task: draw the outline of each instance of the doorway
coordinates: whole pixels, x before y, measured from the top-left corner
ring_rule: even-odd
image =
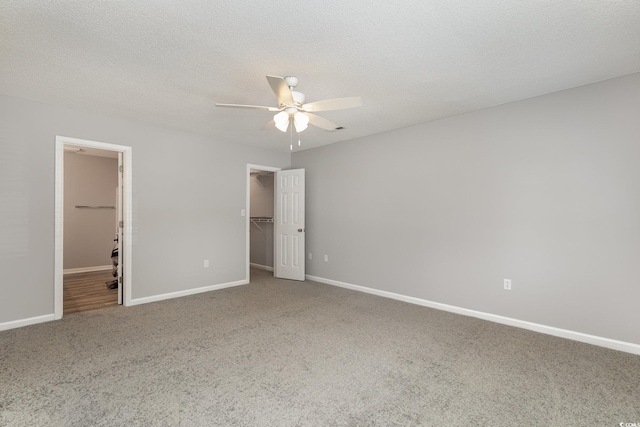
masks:
[[[250,204],[249,208],[250,228],[250,263],[251,267],[273,272],[274,268],[274,252],[273,254],[274,243],[273,239],[274,235],[274,172],[252,169],[250,172]]]
[[[119,231],[118,222],[121,215],[119,198],[121,194],[118,177],[119,161],[117,151],[82,148],[74,145],[64,144],[64,212],[63,251],[63,314],[100,308],[119,304],[122,300],[119,285]]]
[[[55,187],[55,251],[54,274],[54,318],[59,319],[68,312],[99,307],[110,294],[110,303],[129,305],[131,298],[131,147],[66,137],[56,136]],[[102,183],[111,187],[94,190],[80,189],[65,184],[65,177],[72,181],[76,172],[82,171],[81,162],[93,175],[97,175],[115,165],[115,177],[107,178],[108,183]],[[90,235],[97,234],[99,242],[82,241],[80,251],[74,249],[74,243],[82,239],[88,239]],[[101,224],[102,229],[99,233],[87,233],[87,225],[94,226]],[[68,298],[79,298],[83,301],[72,301]],[[111,290],[105,282],[110,282]],[[69,169],[65,172],[65,163]],[[65,219],[68,223],[65,231]]]
[[[275,173],[281,168],[257,165],[247,165],[247,228],[246,232],[247,262],[246,277],[250,282],[250,267],[272,272],[274,268],[274,203],[275,199],[274,190],[274,181]]]
[[[256,228],[269,237],[260,223],[271,224],[272,255],[263,255],[263,262],[271,263],[274,276],[278,278],[302,281],[306,279],[305,270],[305,169],[297,169],[281,170],[277,168],[247,164],[247,171],[246,204],[248,215],[243,208],[242,215],[246,215],[246,280],[250,282],[251,249],[251,239],[252,227]],[[273,197],[273,204],[268,203],[268,210],[257,211],[252,208],[252,180],[258,181],[260,176],[271,176],[253,185],[256,191],[264,191],[266,182],[270,183],[269,192],[260,198]],[[255,239],[265,245],[267,239]],[[268,252],[266,246],[263,251]]]

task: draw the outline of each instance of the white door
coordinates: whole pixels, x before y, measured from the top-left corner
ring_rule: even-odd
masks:
[[[275,211],[276,215],[275,221],[275,253],[274,276],[280,278],[305,281],[305,169],[276,171]]]
[[[118,304],[123,304],[123,267],[122,262],[124,258],[122,255],[123,249],[122,240],[123,242],[123,206],[122,202],[123,190],[123,153],[118,151],[118,179],[116,207],[116,224],[117,236],[116,236],[118,248],[117,270],[118,290]]]

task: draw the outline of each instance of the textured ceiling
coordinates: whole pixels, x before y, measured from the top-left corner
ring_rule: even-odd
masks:
[[[378,0],[271,1],[153,0],[65,1],[1,0],[0,5],[0,94],[135,119],[230,141],[283,150],[289,149],[289,136],[278,131],[259,130],[274,114],[264,111],[215,108],[215,102],[276,106],[276,101],[264,75],[295,75],[301,80],[297,89],[305,94],[308,102],[337,97],[362,96],[364,106],[356,109],[318,113],[346,128],[332,133],[312,128],[302,133],[302,148],[311,148],[624,75],[640,72],[640,0],[515,1],[511,0],[413,0],[397,2]]]

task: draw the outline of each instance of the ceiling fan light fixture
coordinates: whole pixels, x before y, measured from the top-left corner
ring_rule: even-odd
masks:
[[[306,115],[300,112],[296,112],[293,117],[294,117],[294,124],[297,132],[299,133],[307,129],[309,121],[309,117]]]
[[[289,116],[285,111],[281,111],[274,116],[274,122],[277,129],[283,132],[286,132],[289,126]]]

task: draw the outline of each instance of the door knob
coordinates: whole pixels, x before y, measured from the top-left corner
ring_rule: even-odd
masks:
[[[303,228],[299,228],[298,231],[298,232],[302,232],[305,230]]]

